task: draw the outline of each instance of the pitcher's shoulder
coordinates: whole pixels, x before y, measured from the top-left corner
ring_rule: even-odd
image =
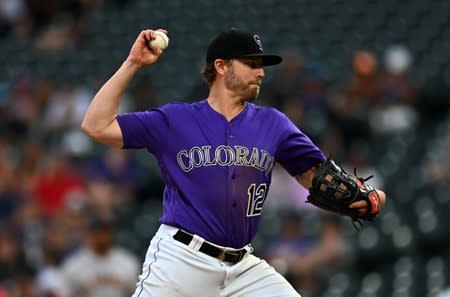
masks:
[[[252,103],[246,103],[248,104],[248,108],[252,110],[256,115],[267,118],[268,119],[286,119],[287,117],[284,113],[277,109],[273,107],[269,106],[259,105]]]
[[[164,113],[171,113],[169,114],[175,113],[186,112],[192,109],[193,108],[197,108],[198,102],[191,103],[183,102],[171,102],[160,106],[155,109],[158,109]]]

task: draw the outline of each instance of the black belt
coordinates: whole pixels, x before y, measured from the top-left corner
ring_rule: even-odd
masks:
[[[249,252],[244,248],[244,249],[229,251],[231,250],[225,250],[215,246],[204,241],[198,250],[208,255],[219,259],[223,261],[234,263],[241,261],[243,257]],[[178,230],[176,234],[172,237],[176,240],[187,245],[189,245],[192,240],[194,236],[182,230]]]

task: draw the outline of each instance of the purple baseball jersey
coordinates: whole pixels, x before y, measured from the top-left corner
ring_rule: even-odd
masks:
[[[271,181],[271,173],[274,162],[278,162],[293,176],[301,174],[325,159],[319,148],[282,113],[270,107],[263,107],[250,103],[246,103],[244,110],[229,122],[225,117],[211,108],[207,101],[203,100],[192,104],[174,103],[142,112],[136,112],[119,115],[117,119],[123,134],[124,148],[128,149],[145,148],[157,158],[165,184],[163,199],[163,214],[159,222],[177,227],[198,235],[215,244],[236,248],[240,248],[251,242],[256,232],[263,206]]]

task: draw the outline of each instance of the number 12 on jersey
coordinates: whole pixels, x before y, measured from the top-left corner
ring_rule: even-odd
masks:
[[[256,184],[251,184],[248,189],[248,200],[247,217],[249,217],[261,215],[264,201],[266,198],[266,191],[267,187],[266,183],[263,183],[256,187]]]

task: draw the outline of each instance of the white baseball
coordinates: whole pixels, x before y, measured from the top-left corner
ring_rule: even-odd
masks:
[[[159,48],[163,50],[168,47],[169,43],[169,39],[167,35],[164,33],[160,31],[156,31],[155,33],[156,35],[155,39],[151,40],[150,42],[150,46],[153,47]]]

